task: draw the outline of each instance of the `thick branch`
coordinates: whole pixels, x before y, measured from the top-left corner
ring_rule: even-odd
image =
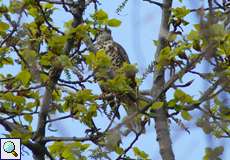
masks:
[[[52,102],[52,93],[62,72],[63,68],[59,66],[55,66],[50,70],[49,75],[49,81],[46,87],[46,88],[43,100],[41,107],[40,113],[39,113],[37,129],[33,136],[33,140],[34,140],[44,146],[46,144],[42,142],[42,140],[45,136],[46,124],[46,120],[48,115],[49,107]],[[82,22],[82,18],[85,7],[85,0],[80,0],[77,2],[75,2],[75,5],[72,5],[71,10],[74,17],[73,23],[72,25],[74,28],[81,24]],[[70,38],[67,41],[65,44],[64,48],[64,52],[67,56],[69,54],[73,46],[74,40]],[[45,153],[43,152],[41,157],[43,157],[42,159],[46,158],[44,157]]]
[[[155,126],[157,136],[157,140],[159,143],[160,149],[160,153],[163,160],[173,160],[175,159],[174,154],[172,148],[172,144],[170,136],[168,121],[168,113],[166,107],[166,106],[165,106],[157,110],[156,109]],[[167,47],[167,39],[165,39],[164,32],[169,32],[169,19],[171,15],[171,11],[170,10],[172,7],[172,0],[164,0],[163,3],[164,6],[162,12],[162,18],[161,22],[159,40],[160,44],[158,45],[157,50],[155,54],[155,60],[156,58],[157,60],[160,55],[161,50],[166,47]],[[161,92],[161,87],[164,86],[165,82],[164,75],[164,69],[157,70],[157,68],[155,68],[154,78],[152,90],[152,96],[155,97]],[[165,93],[161,94],[158,100],[161,101],[165,102]]]
[[[32,151],[34,155],[35,159],[37,158],[35,157],[39,157],[40,157],[40,153],[44,152],[51,160],[54,160],[47,150],[46,147],[41,145],[37,143],[33,143],[30,141],[22,141],[23,146],[24,145]],[[25,128],[21,126],[11,122],[5,120],[4,118],[0,117],[0,123],[5,129],[5,130],[9,132],[16,131],[22,135],[26,134],[27,134],[27,135],[32,133]],[[38,158],[37,159],[40,159]]]

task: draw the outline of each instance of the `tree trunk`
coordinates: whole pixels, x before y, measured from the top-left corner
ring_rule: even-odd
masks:
[[[175,159],[174,154],[172,148],[172,144],[170,136],[167,113],[167,106],[164,105],[164,106],[156,111],[155,123],[155,127],[157,136],[157,141],[159,142],[160,152],[161,156],[163,160],[173,160]],[[155,60],[157,60],[160,54],[160,51],[168,45],[167,42],[166,37],[165,37],[169,31],[169,19],[171,15],[171,11],[170,10],[172,6],[172,0],[165,0],[163,1],[162,14],[162,18],[161,22],[159,40],[160,44],[158,45],[157,50],[155,56]],[[152,89],[152,96],[155,97],[160,91],[165,82],[164,75],[164,69],[157,70],[155,67],[153,86]],[[158,101],[165,102],[166,102],[165,97],[165,92],[160,98]]]

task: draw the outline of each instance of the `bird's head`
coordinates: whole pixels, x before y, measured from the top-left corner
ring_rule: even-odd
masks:
[[[110,40],[112,40],[111,30],[107,28],[103,28],[105,29],[100,29],[97,36],[96,37],[96,41],[98,42],[102,42]]]

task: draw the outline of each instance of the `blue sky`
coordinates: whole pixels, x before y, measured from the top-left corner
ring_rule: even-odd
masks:
[[[114,40],[120,43],[126,50],[129,56],[131,63],[136,63],[141,74],[144,70],[153,59],[156,47],[153,44],[153,40],[157,40],[160,26],[161,10],[159,7],[140,0],[129,0],[128,4],[120,14],[121,15],[116,14],[116,8],[123,0],[104,0],[100,7],[109,13],[110,18],[117,18],[122,21],[122,25],[118,28],[112,29]],[[177,160],[197,160],[202,159],[204,152],[204,148],[208,146],[213,139],[213,146],[228,144],[227,141],[222,140],[218,140],[206,136],[201,129],[196,127],[194,122],[184,123],[189,127],[191,134],[189,134],[182,129],[173,122],[171,124],[171,135],[173,144],[173,148]],[[149,127],[148,127],[145,135],[141,136],[139,141],[135,145],[150,155],[151,159],[158,160],[160,159],[158,143],[156,141],[156,136],[153,121]],[[84,128],[79,126],[80,124],[72,121],[62,121],[54,124],[53,127],[56,128],[61,129],[61,135],[76,136],[81,136],[84,132]],[[200,96],[198,92],[206,88],[199,80],[195,80],[192,91],[190,89],[184,90],[196,97]],[[71,17],[61,12],[63,11],[58,11],[54,16],[54,22],[62,27],[64,22]],[[188,0],[184,0],[185,4],[190,8],[196,8],[202,3],[198,0],[194,0],[190,4]],[[151,87],[152,81],[152,76],[149,76],[145,81],[142,88],[147,88]],[[227,160],[227,157],[230,157],[230,146],[225,145],[225,150],[223,160]],[[196,24],[197,18],[194,14],[186,18],[191,21]],[[4,70],[0,70],[2,72],[13,72],[17,73],[14,68],[10,67]],[[106,125],[103,119],[97,119],[97,123],[100,127]],[[124,146],[135,137],[130,135],[124,142]],[[185,80],[189,80],[194,79],[194,77],[186,76]],[[168,92],[168,97],[172,97],[172,92]],[[86,10],[86,15],[90,14],[90,10]],[[189,28],[184,30],[186,31],[191,30],[191,25]],[[199,113],[195,111],[194,115],[199,115]],[[27,156],[23,158],[30,160]],[[173,5],[180,5],[177,2]],[[203,70],[202,65],[199,70]]]

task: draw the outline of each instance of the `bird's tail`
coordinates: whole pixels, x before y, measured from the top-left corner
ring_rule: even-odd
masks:
[[[107,100],[108,103],[111,108],[112,112],[113,114],[114,112],[114,116],[119,119],[120,119],[119,109],[119,105],[114,98],[115,97],[109,97]]]
[[[134,98],[133,95],[128,94],[125,98],[124,105],[125,109],[127,113],[127,116],[131,115],[136,112],[139,112],[138,106],[139,108],[137,97]],[[142,122],[142,116],[141,114],[137,114],[137,116],[133,117],[135,118],[126,123],[127,127],[131,130],[135,132],[135,133],[144,132],[144,126]]]

